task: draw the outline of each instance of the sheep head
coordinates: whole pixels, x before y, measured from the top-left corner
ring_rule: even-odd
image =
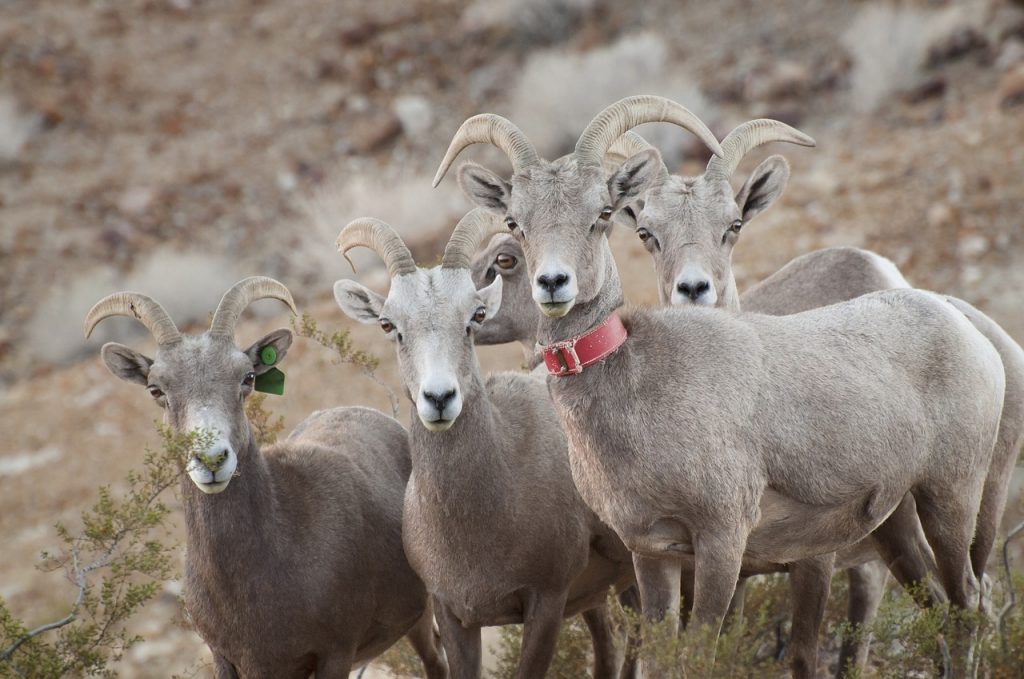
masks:
[[[814,139],[780,122],[771,120],[753,120],[738,126],[722,142],[724,157],[711,159],[704,174],[697,177],[668,176],[625,213],[633,218],[637,234],[654,259],[660,297],[664,304],[689,304],[738,308],[739,303],[731,263],[732,252],[744,225],[772,204],[784,190],[789,176],[789,165],[781,155],[771,156],[760,164],[737,192],[733,192],[729,181],[742,158],[755,147],[775,140],[814,147]]]
[[[470,270],[471,257],[485,240],[504,227],[501,221],[478,209],[466,214],[456,227],[446,248],[441,265],[430,269],[388,267],[391,274],[390,289],[385,297],[352,280],[338,280],[334,286],[335,299],[342,311],[358,322],[379,325],[387,338],[395,343],[402,380],[407,395],[414,404],[420,421],[427,430],[438,432],[452,428],[466,402],[483,388],[473,340],[487,319],[495,315],[501,304],[502,280],[499,276],[481,290],[476,289]],[[373,219],[358,219],[347,225],[340,233],[337,243],[341,252],[360,246],[371,248],[388,261],[388,253],[404,262],[413,261],[399,235],[386,223]]]
[[[204,493],[215,494],[226,490],[239,464],[239,454],[250,448],[251,435],[243,407],[244,400],[253,390],[257,376],[272,370],[284,357],[292,341],[292,333],[285,329],[273,331],[244,350],[235,345],[234,336],[235,324],[246,307],[257,299],[270,298],[281,300],[296,314],[295,305],[287,288],[275,280],[262,277],[252,277],[240,281],[225,293],[214,315],[210,330],[200,335],[182,335],[159,302],[141,294],[129,292],[115,293],[98,302],[86,316],[85,333],[87,338],[99,322],[111,316],[125,316],[139,319],[153,334],[158,346],[153,359],[122,344],[108,343],[103,346],[101,355],[108,369],[119,378],[145,386],[153,399],[165,412],[165,421],[178,432],[201,431],[213,436],[209,448],[196,453],[187,463],[186,469],[192,481]]]

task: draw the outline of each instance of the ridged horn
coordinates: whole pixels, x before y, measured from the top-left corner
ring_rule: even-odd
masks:
[[[605,170],[609,172],[615,172],[626,160],[640,152],[656,148],[634,132],[630,131],[618,138],[607,151],[603,159]],[[662,183],[670,175],[662,160],[657,183]]]
[[[721,157],[710,159],[705,174],[727,179],[731,177],[745,155],[758,146],[774,141],[787,142],[813,148],[816,144],[814,139],[784,123],[770,119],[757,119],[743,123],[730,132],[722,142],[723,153]]]
[[[645,123],[654,122],[671,122],[693,133],[716,155],[722,155],[722,149],[717,140],[707,127],[697,116],[681,105],[663,97],[652,95],[639,95],[625,98],[607,107],[588,124],[576,144],[575,153],[580,162],[599,166],[604,155],[614,142],[631,129]]]
[[[481,143],[491,144],[502,150],[508,157],[515,173],[527,167],[537,164],[540,160],[534,146],[520,129],[504,117],[494,114],[486,113],[476,115],[466,120],[460,127],[454,136],[433,180],[433,187],[437,187],[460,152],[472,144]]]
[[[267,298],[277,299],[285,303],[294,315],[298,313],[290,291],[281,283],[271,278],[260,276],[252,276],[239,281],[224,294],[213,316],[209,334],[233,338],[236,324],[244,310],[254,301]]]
[[[457,224],[445,248],[441,264],[442,268],[469,268],[474,254],[484,242],[497,233],[507,232],[507,227],[500,217],[482,208],[475,208],[466,214]]]
[[[161,346],[181,341],[182,337],[175,324],[161,304],[155,300],[143,294],[131,292],[119,292],[111,294],[97,302],[87,314],[84,325],[85,337],[89,337],[97,324],[108,317],[123,316],[137,319],[146,327]]]
[[[336,241],[338,249],[355,271],[355,268],[346,253],[351,249],[357,247],[366,247],[377,253],[385,263],[390,277],[394,277],[415,272],[417,268],[411,253],[395,230],[384,221],[372,218],[359,218],[346,225],[341,231]]]

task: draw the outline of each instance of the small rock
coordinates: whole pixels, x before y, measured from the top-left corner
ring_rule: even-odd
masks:
[[[146,213],[152,204],[155,194],[152,188],[141,186],[130,187],[123,192],[118,199],[117,205],[120,212],[129,216],[140,216]]]
[[[1018,64],[1024,63],[1024,40],[1015,37],[1006,41],[1001,48],[998,56],[994,64],[1001,73],[1009,70]]]
[[[385,146],[399,136],[402,130],[402,124],[398,117],[393,113],[389,111],[359,117],[350,125],[348,136],[352,143],[354,149],[361,154],[367,154],[375,151]]]
[[[962,268],[961,273],[961,283],[968,286],[976,284],[982,279],[984,275],[981,267],[974,265],[970,265]]]
[[[961,26],[933,43],[928,49],[926,63],[927,67],[935,67],[947,62],[953,61],[962,58],[972,52],[988,49],[988,42],[984,35],[976,28],[972,26]]]
[[[974,259],[988,251],[990,244],[988,239],[984,236],[977,234],[972,234],[960,238],[958,245],[958,251],[961,257],[969,259]]]
[[[1017,65],[1005,73],[1000,80],[999,91],[999,103],[1002,108],[1009,108],[1024,103],[1024,63]]]
[[[927,222],[930,228],[939,228],[947,226],[953,223],[954,215],[952,208],[947,203],[932,203],[927,212]]]
[[[277,182],[280,189],[285,192],[292,192],[297,188],[298,180],[295,174],[290,171],[280,171],[277,176]]]
[[[749,79],[746,86],[746,99],[751,100],[770,100],[794,96],[798,96],[806,91],[810,78],[810,72],[808,68],[800,63],[788,60],[783,60],[776,63],[769,72],[762,74],[753,74]]]
[[[433,110],[429,101],[423,97],[413,95],[397,97],[393,105],[393,111],[399,120],[406,136],[414,140],[421,138],[429,131],[434,122]]]
[[[903,93],[902,97],[905,102],[912,104],[919,103],[943,95],[947,88],[947,82],[944,76],[940,74],[936,74],[924,80]]]

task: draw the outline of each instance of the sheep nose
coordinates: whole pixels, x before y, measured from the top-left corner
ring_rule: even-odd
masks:
[[[677,288],[678,292],[687,297],[692,301],[695,301],[702,295],[710,289],[710,283],[706,279],[697,281],[681,281],[677,283]]]
[[[424,398],[429,402],[441,413],[445,410],[446,406],[454,399],[456,392],[454,389],[450,389],[442,393],[432,392],[424,392]]]
[[[216,472],[224,463],[228,459],[229,450],[227,446],[223,445],[212,449],[203,454],[197,456],[198,460],[211,472]]]
[[[567,274],[561,273],[556,274],[542,274],[537,277],[537,284],[543,289],[549,293],[553,293],[568,282],[569,278]]]

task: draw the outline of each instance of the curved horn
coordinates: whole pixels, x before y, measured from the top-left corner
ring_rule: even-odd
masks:
[[[520,129],[504,117],[494,114],[487,113],[473,116],[465,121],[455,134],[434,178],[432,186],[436,188],[457,156],[468,146],[478,143],[487,143],[496,146],[506,154],[511,162],[514,173],[538,163],[540,159],[533,145]]]
[[[389,276],[394,277],[415,272],[417,268],[410,251],[392,227],[384,221],[372,218],[359,218],[351,222],[342,229],[336,241],[337,247],[355,271],[355,267],[346,254],[350,249],[361,246],[366,247],[376,252],[386,264]]]
[[[638,153],[655,148],[635,132],[630,131],[618,138],[604,155],[604,168],[610,173],[614,173],[628,159]],[[661,184],[669,177],[669,171],[662,160],[656,183]]]
[[[643,151],[655,148],[639,135],[635,132],[630,131],[617,138],[605,153],[604,160],[620,164],[632,156]]]
[[[577,142],[574,153],[581,162],[599,165],[605,153],[619,137],[636,126],[650,122],[671,122],[695,134],[716,155],[722,155],[722,150],[717,140],[708,128],[697,116],[681,105],[663,97],[652,95],[640,95],[625,98],[611,105],[598,114],[588,125]]]
[[[137,319],[149,330],[160,346],[180,342],[182,337],[175,324],[161,304],[155,300],[143,294],[131,292],[119,292],[107,296],[95,304],[87,314],[84,325],[85,337],[89,337],[97,324],[108,317],[123,316]]]
[[[507,232],[507,228],[500,217],[482,208],[475,208],[464,216],[457,224],[445,248],[441,264],[442,268],[469,268],[474,254],[485,241],[497,233]]]
[[[293,314],[299,314],[289,291],[283,284],[271,278],[260,276],[252,276],[239,281],[224,294],[214,314],[209,333],[213,335],[233,337],[236,324],[242,313],[253,301],[266,298],[278,299],[288,305]]]
[[[810,147],[817,145],[813,138],[779,121],[768,119],[757,119],[743,123],[730,132],[722,142],[724,152],[720,158],[711,158],[704,173],[729,180],[745,155],[758,146],[775,141],[787,142]]]

